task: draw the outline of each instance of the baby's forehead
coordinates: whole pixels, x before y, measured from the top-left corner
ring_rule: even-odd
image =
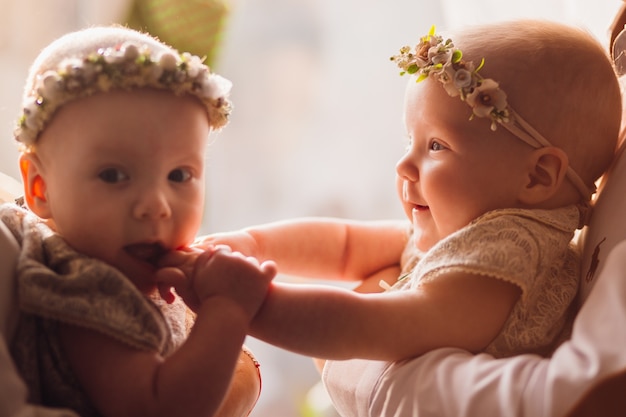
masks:
[[[87,168],[91,164],[114,164],[123,167],[136,166],[142,162],[154,167],[165,164],[170,170],[172,166],[185,165],[202,166],[206,153],[210,129],[204,106],[194,97],[178,96],[159,90],[139,89],[131,91],[117,90],[81,98],[68,103],[59,109],[39,138],[35,150],[44,160],[71,161]],[[64,169],[71,169],[74,163],[68,163]]]

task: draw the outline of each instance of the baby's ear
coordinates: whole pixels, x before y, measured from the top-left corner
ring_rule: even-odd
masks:
[[[565,178],[569,162],[567,154],[559,148],[555,147],[543,147],[533,151],[529,161],[528,180],[520,194],[520,200],[524,203],[531,205],[535,205],[546,201],[555,195],[561,186]]]
[[[41,162],[35,153],[23,153],[19,159],[19,164],[24,187],[24,196],[27,206],[38,216],[43,219],[47,219],[51,217],[46,194],[46,184],[42,170]]]

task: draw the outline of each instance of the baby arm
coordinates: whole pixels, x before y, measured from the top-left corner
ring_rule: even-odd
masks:
[[[233,372],[239,359],[242,345],[251,319],[264,299],[269,285],[276,272],[272,264],[268,263],[260,266],[243,257],[220,250],[213,253],[199,255],[194,270],[193,282],[198,295],[197,318],[188,338],[171,356],[163,357],[155,352],[137,350],[100,333],[73,326],[65,325],[60,328],[63,346],[74,372],[85,391],[104,416],[173,415],[214,416],[230,384]]]
[[[352,221],[327,218],[304,218],[271,223],[248,228],[232,233],[220,233],[207,236],[198,243],[202,246],[226,245],[237,251],[261,260],[273,259],[277,264],[281,273],[312,278],[351,280],[364,280],[371,276],[391,267],[399,267],[401,254],[408,240],[409,224],[405,221]]]
[[[451,346],[463,348],[475,352],[484,349],[498,333],[519,297],[520,291],[518,287],[503,281],[487,277],[450,272],[411,290],[369,294],[362,294],[338,288],[274,283],[264,304],[252,323],[252,335],[267,342],[304,355],[337,360],[356,358],[393,361],[414,357],[438,347]]]

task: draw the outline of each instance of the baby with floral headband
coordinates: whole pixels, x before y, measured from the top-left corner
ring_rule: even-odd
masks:
[[[610,61],[600,44],[582,30],[544,21],[514,21],[465,29],[448,38],[432,31],[391,58],[404,74],[410,74],[405,97],[404,119],[408,138],[407,150],[396,165],[398,195],[409,221],[356,221],[322,218],[288,220],[205,237],[204,244],[222,244],[261,260],[273,259],[284,274],[363,282],[353,291],[328,286],[273,283],[266,300],[251,325],[251,335],[291,351],[329,360],[323,364],[322,378],[340,416],[368,416],[369,395],[391,362],[412,358],[435,348],[449,346],[506,357],[528,352],[549,355],[570,333],[580,275],[579,255],[572,241],[576,229],[586,224],[595,183],[612,161],[620,127],[620,89]],[[194,257],[180,251],[164,260],[177,268],[162,270],[161,274],[190,274]]]
[[[20,320],[10,349],[18,371],[29,388],[29,403],[68,409],[81,416],[248,416],[260,394],[260,376],[256,359],[242,346],[251,320],[264,299],[276,267],[270,262],[261,264],[224,248],[205,251],[196,259],[193,276],[198,279],[178,286],[178,292],[195,291],[187,306],[171,290],[176,283],[157,277],[158,261],[166,252],[191,244],[199,228],[203,211],[205,155],[210,132],[225,126],[230,110],[230,82],[210,71],[200,58],[175,50],[145,34],[120,27],[98,27],[67,34],[47,46],[33,63],[24,92],[24,110],[15,133],[21,152],[19,162],[28,210],[9,203],[0,207],[0,218],[11,230],[21,245],[16,274]],[[209,280],[213,275],[223,275],[227,280]]]

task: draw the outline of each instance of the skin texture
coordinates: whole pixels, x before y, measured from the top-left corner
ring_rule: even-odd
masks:
[[[20,160],[28,205],[39,216],[43,218],[77,250],[106,262],[121,270],[135,286],[146,295],[160,294],[170,302],[172,286],[184,294],[193,291],[196,297],[192,306],[198,316],[188,338],[171,356],[163,357],[155,352],[139,351],[100,333],[69,325],[60,325],[61,341],[73,371],[87,394],[104,416],[157,416],[161,415],[246,416],[257,400],[260,388],[257,372],[252,360],[240,351],[250,322],[263,300],[275,270],[272,264],[263,265],[226,250],[208,251],[196,256],[191,277],[196,280],[180,280],[178,276],[158,275],[155,260],[164,253],[190,244],[200,225],[204,195],[204,155],[210,131],[205,109],[196,99],[153,90],[136,90],[103,93],[70,102],[61,108],[42,135],[35,152],[23,154]],[[226,280],[213,280],[218,274]]]

